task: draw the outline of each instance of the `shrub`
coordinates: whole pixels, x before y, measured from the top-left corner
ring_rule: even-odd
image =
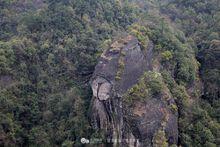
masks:
[[[168,147],[167,138],[166,140],[165,132],[163,130],[159,130],[158,133],[157,131],[153,138],[153,147]]]
[[[168,61],[173,58],[173,54],[169,51],[166,51],[162,52],[161,56],[162,54],[162,60],[164,61]]]
[[[131,102],[136,99],[143,100],[143,101],[151,97],[156,96],[156,95],[161,93],[164,85],[162,78],[160,74],[161,73],[154,72],[148,71],[150,72],[145,72],[143,76],[139,79],[138,83],[136,84],[131,88],[128,91],[125,95],[124,98],[125,100],[129,100]]]
[[[133,25],[129,27],[129,30],[131,34],[137,37],[139,42],[140,42],[141,46],[142,49],[146,49],[148,45],[149,41],[148,34],[147,36],[148,32],[148,29],[146,27],[142,26],[141,26],[138,24],[133,24]]]

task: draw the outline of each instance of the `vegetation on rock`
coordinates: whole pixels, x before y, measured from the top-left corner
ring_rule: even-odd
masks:
[[[140,78],[138,83],[128,90],[124,97],[124,100],[130,103],[133,103],[133,100],[139,100],[144,101],[148,99],[149,98],[151,98],[156,95],[161,93],[163,88],[164,82],[163,84],[162,79],[160,73],[154,72],[148,71],[150,72],[145,72],[143,76]]]
[[[178,105],[173,104],[169,106],[179,114],[179,145],[200,147],[205,146],[220,146],[220,119],[219,115],[220,99],[220,70],[219,66],[220,34],[220,5],[219,0],[186,0],[164,1],[154,0],[150,1],[142,0],[47,0],[28,1],[17,0],[0,0],[0,146],[73,146],[80,146],[80,137],[98,136],[97,131],[92,129],[89,123],[88,109],[92,95],[88,82],[93,72],[98,59],[102,51],[110,46],[112,40],[124,33],[132,34],[137,37],[142,49],[146,49],[150,40],[154,43],[153,56],[160,61],[158,71],[147,71],[140,79],[138,83],[127,92],[123,99],[130,103],[135,100],[144,101],[148,98],[157,97],[166,87]],[[165,131],[158,131],[154,138],[154,146],[167,146]],[[115,78],[120,80],[124,68],[122,52],[118,62],[118,72]],[[204,87],[201,92],[198,87]],[[202,81],[200,85],[198,81]],[[192,96],[193,91],[195,96]]]

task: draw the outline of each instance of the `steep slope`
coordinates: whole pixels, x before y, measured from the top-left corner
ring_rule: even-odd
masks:
[[[220,97],[219,93],[220,88],[219,77],[220,70],[219,63],[220,52],[219,48],[220,32],[220,5],[219,0],[213,0],[207,1],[203,0],[193,1],[185,1],[181,0],[179,1],[173,1],[160,7],[162,13],[167,15],[178,28],[180,28],[184,33],[191,41],[191,44],[193,44],[197,59],[200,63],[200,79],[202,80],[204,89],[202,95],[193,106],[194,108],[193,112],[191,112],[193,119],[192,123],[186,123],[180,119],[183,124],[180,128],[181,132],[181,138],[180,143],[185,146],[220,146],[220,131],[216,130],[220,130],[219,111]]]
[[[81,145],[80,139],[83,137],[90,137],[94,132],[89,125],[87,113],[91,97],[91,90],[89,89],[88,82],[92,74],[101,50],[105,44],[105,40],[111,40],[113,34],[122,32],[126,26],[131,24],[135,19],[133,15],[137,12],[128,2],[125,6],[121,6],[117,1],[107,0],[100,1],[96,0],[89,1],[87,0],[32,0],[1,0],[0,3],[0,98],[0,146],[52,146]]]
[[[118,145],[143,146],[164,146],[175,144],[182,146],[219,146],[220,126],[219,108],[220,104],[219,97],[219,20],[219,0],[174,0],[81,0],[0,0],[0,7],[0,146],[83,146],[79,139],[84,138],[90,139],[91,146],[97,146],[101,143],[112,142],[107,139],[125,139]]]
[[[100,129],[105,137],[116,144],[120,144],[134,146],[150,146],[155,145],[159,142],[160,143],[159,139],[157,135],[164,139],[162,143],[164,144],[169,143],[168,145],[177,144],[178,140],[177,109],[174,99],[167,86],[163,81],[161,74],[153,68],[152,61],[157,56],[153,56],[154,45],[153,45],[152,41],[147,42],[148,44],[146,48],[141,48],[137,39],[132,36],[128,36],[116,41],[112,44],[110,49],[106,50],[102,55],[95,69],[91,82],[91,86],[93,90],[93,98],[91,104],[91,110],[92,124],[95,129]]]

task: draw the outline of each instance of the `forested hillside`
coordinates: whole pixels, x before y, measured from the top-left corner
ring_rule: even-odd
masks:
[[[207,1],[203,0],[193,1],[188,0],[186,1],[181,0],[179,1],[174,1],[165,6],[161,9],[162,13],[167,14],[175,25],[179,27],[185,33],[186,37],[193,41],[195,47],[196,57],[200,65],[199,73],[201,78],[203,82],[203,89],[202,94],[198,102],[195,116],[193,123],[188,126],[187,128],[181,129],[184,135],[180,143],[186,146],[219,146],[219,123],[220,85],[219,79],[220,71],[220,64],[219,60],[220,54],[219,45],[220,20],[220,2],[217,0],[213,0]]]
[[[128,106],[137,101],[141,101],[149,97],[158,97],[164,93],[169,93],[176,102],[168,106],[178,116],[178,142],[172,146],[197,147],[215,147],[220,146],[220,39],[220,0],[168,0],[164,1],[160,0],[0,0],[0,146],[81,146],[80,140],[82,137],[89,138],[100,138],[104,139],[103,130],[97,130],[91,124],[91,102],[93,96],[89,81],[93,75],[96,66],[103,52],[115,45],[115,43],[125,36],[131,35],[136,37],[142,51],[146,50],[150,44],[153,44],[152,55],[147,57],[152,58],[152,72],[148,71],[131,90],[122,97]],[[164,147],[168,146],[164,131],[159,130],[152,142],[152,146]],[[122,61],[123,55],[122,52],[118,63],[119,69],[115,78],[119,82],[122,77],[122,71],[125,66]],[[144,89],[149,89],[150,95],[143,93]]]

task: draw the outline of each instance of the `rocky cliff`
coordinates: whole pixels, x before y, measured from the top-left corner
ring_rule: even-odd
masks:
[[[178,115],[175,106],[175,102],[169,90],[163,82],[160,74],[152,63],[154,57],[153,54],[154,44],[149,40],[147,48],[142,48],[137,38],[129,35],[114,42],[109,49],[104,52],[103,53],[96,67],[90,83],[93,91],[93,96],[91,104],[91,111],[90,113],[92,126],[96,129],[100,130],[107,140],[107,142],[113,142],[114,145],[132,146],[156,146],[157,143],[165,140],[164,144],[165,146],[169,145],[176,144],[178,139],[178,123],[177,125]]]

